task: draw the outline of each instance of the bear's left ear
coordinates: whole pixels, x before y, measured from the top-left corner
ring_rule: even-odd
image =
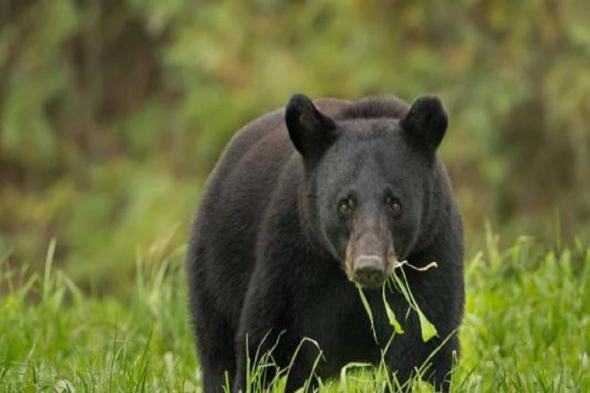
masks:
[[[307,160],[318,160],[323,153],[336,139],[336,125],[334,120],[320,112],[314,105],[312,101],[306,96],[301,94],[297,94],[292,96],[286,108],[285,119],[290,138],[297,151]]]
[[[406,116],[400,123],[407,140],[415,146],[426,150],[431,153],[434,153],[440,144],[446,132],[448,124],[448,118],[446,113],[439,98],[435,96],[425,96],[419,98],[414,102]]]

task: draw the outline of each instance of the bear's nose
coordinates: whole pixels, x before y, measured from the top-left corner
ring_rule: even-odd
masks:
[[[382,258],[378,256],[368,255],[365,255],[358,257],[354,271],[354,278],[357,283],[364,287],[371,288],[376,288],[382,285],[385,279],[385,264]]]

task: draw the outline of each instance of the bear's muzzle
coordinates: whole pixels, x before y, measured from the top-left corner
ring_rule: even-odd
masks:
[[[365,288],[377,288],[383,285],[383,284],[393,269],[393,261],[396,259],[393,244],[393,240],[390,232],[384,223],[379,222],[374,225],[355,225],[347,245],[346,252],[346,271],[348,278]]]

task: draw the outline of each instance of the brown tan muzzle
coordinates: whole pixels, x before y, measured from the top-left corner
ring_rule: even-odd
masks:
[[[386,279],[392,271],[395,258],[395,253],[391,233],[381,221],[372,225],[354,225],[346,250],[346,273],[349,279],[366,288],[377,288],[383,285]]]

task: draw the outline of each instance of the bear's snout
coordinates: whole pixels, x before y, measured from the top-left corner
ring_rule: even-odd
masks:
[[[391,262],[395,257],[391,235],[385,228],[372,228],[374,229],[365,230],[360,233],[353,233],[349,240],[346,258],[346,267],[349,278],[363,287],[368,288],[376,288],[382,286],[392,269]]]

